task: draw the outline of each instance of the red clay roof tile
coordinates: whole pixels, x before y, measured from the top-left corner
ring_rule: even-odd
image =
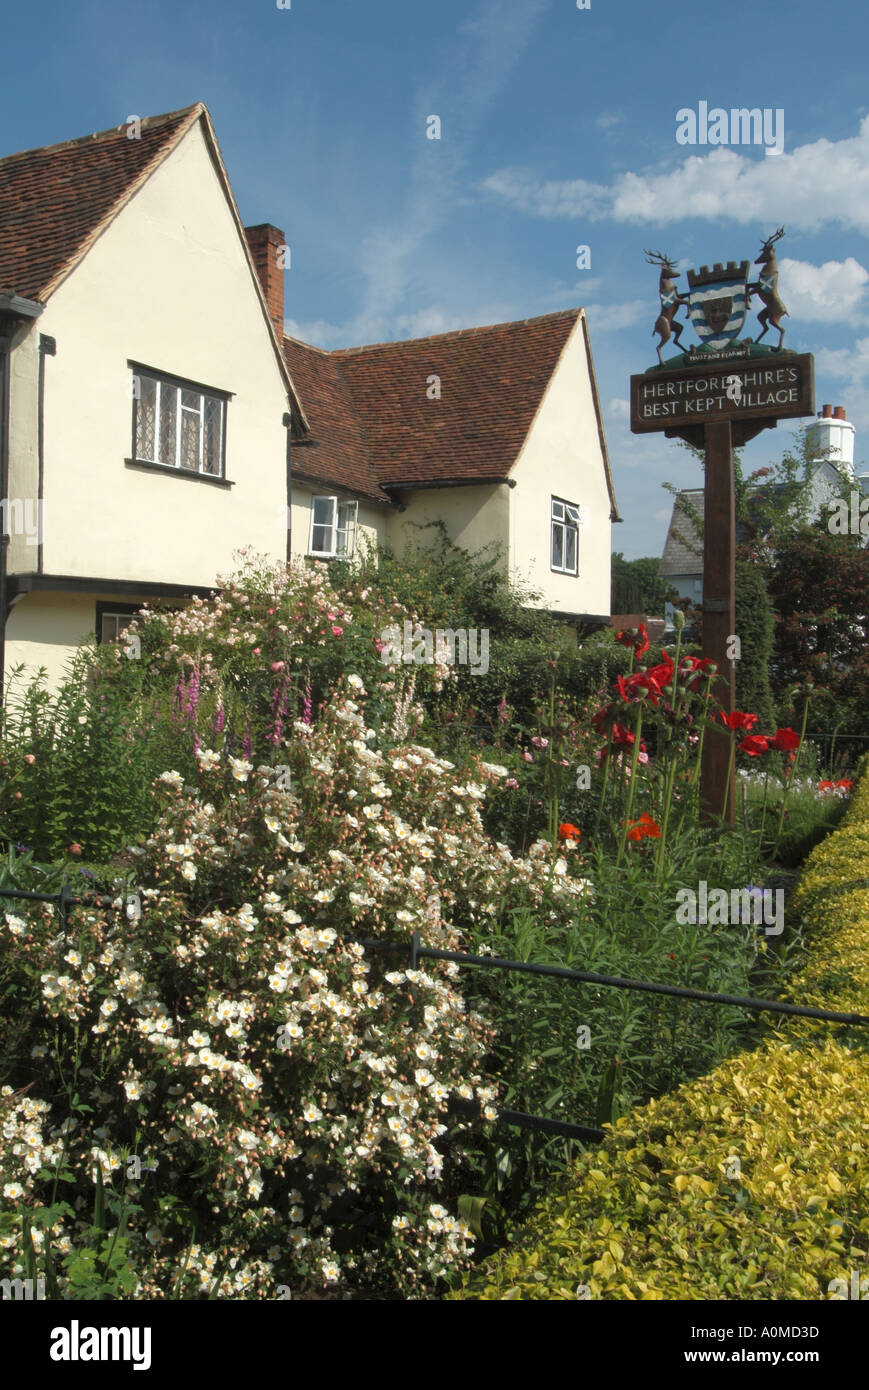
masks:
[[[199,104],[184,110],[141,120],[141,139],[127,139],[128,125],[51,146],[17,153],[0,159],[0,291],[13,292],[36,301],[43,299],[83,250],[113,209],[159,159],[166,146],[204,109]]]
[[[573,309],[521,321],[464,330],[417,339],[324,352],[285,338],[285,357],[310,423],[313,444],[296,453],[298,472],[371,496],[386,497],[386,488],[423,486],[435,482],[460,484],[507,479],[513,467],[580,310]],[[426,390],[431,376],[439,377],[440,399],[430,399]]]

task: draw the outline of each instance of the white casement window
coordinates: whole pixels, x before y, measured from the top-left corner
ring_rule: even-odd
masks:
[[[157,463],[214,477],[223,477],[226,399],[195,386],[133,369],[135,461]]]
[[[104,611],[101,616],[99,639],[101,643],[119,642],[121,632],[128,628],[134,617],[131,613],[117,613]]]
[[[335,496],[314,496],[312,500],[309,554],[313,556],[328,557],[349,556],[355,552],[355,546],[358,505],[356,501],[341,501]]]
[[[580,521],[580,508],[561,499],[551,498],[551,570],[570,575],[578,575],[578,533]]]

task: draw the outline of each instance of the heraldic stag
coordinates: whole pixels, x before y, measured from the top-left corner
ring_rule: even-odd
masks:
[[[763,267],[759,275],[758,281],[748,286],[749,291],[757,293],[764,306],[758,313],[758,321],[762,327],[762,331],[755,341],[760,343],[770,326],[778,330],[780,334],[778,348],[781,348],[785,331],[781,323],[782,316],[790,316],[778,293],[778,268],[774,244],[784,236],[784,227],[780,227],[774,234],[763,241],[760,254],[754,263]]]
[[[659,336],[657,351],[659,362],[663,364],[662,349],[672,335],[676,346],[681,346],[680,339],[685,323],[675,322],[675,315],[681,305],[688,302],[689,296],[678,292],[675,282],[680,273],[676,271],[671,259],[663,253],[644,249],[648,264],[657,266],[660,270],[659,289],[661,311],[651,332]]]

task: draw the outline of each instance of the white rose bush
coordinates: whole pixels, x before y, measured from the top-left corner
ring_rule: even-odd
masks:
[[[460,769],[414,740],[413,680],[442,678],[442,673],[392,671],[380,662],[373,638],[384,610],[340,609],[324,577],[258,571],[254,595],[240,587],[174,617],[156,616],[144,626],[152,670],[187,671],[174,696],[179,758],[153,780],[158,809],[151,833],[129,848],[113,905],[73,907],[63,928],[51,906],[29,903],[0,914],[0,981],[16,1015],[16,1074],[0,1093],[0,1248],[4,1273],[47,1272],[57,1298],[82,1297],[92,1278],[118,1296],[144,1299],[342,1296],[428,1298],[471,1259],[474,1237],[456,1213],[463,1158],[451,1140],[470,1124],[495,1120],[497,1096],[485,1073],[495,1025],[465,1005],[456,964],[425,960],[413,971],[407,945],[414,931],[428,947],[472,951],[475,935],[509,909],[572,910],[584,885],[542,844],[522,860],[486,835],[479,808],[507,771],[478,757]],[[268,673],[269,695],[246,706],[230,690],[239,671]],[[356,670],[329,652],[355,624]],[[450,1107],[456,1100],[474,1105],[477,1120]],[[134,891],[142,910],[124,910]]]

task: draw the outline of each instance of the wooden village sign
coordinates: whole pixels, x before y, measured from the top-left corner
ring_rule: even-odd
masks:
[[[668,438],[680,438],[705,450],[703,617],[703,656],[715,662],[720,672],[713,691],[728,714],[735,709],[735,662],[728,658],[728,639],[735,634],[735,514],[733,448],[742,446],[763,429],[776,426],[778,419],[814,414],[813,356],[783,349],[785,307],[779,295],[775,244],[785,233],[782,227],[764,241],[755,264],[761,267],[757,280],[749,284],[750,262],[730,262],[687,272],[689,294],[679,293],[675,282],[679,275],[671,259],[660,252],[646,252],[648,263],[658,266],[661,309],[652,332],[658,335],[658,365],[631,377],[631,429],[635,434],[663,430]],[[727,789],[726,820],[733,823],[735,771],[726,790],[730,735],[723,729],[704,740],[701,780],[703,813],[707,820],[721,813]],[[678,348],[686,325],[675,318],[683,304],[701,342],[664,363],[661,350],[671,337]],[[757,317],[762,329],[757,339],[739,339],[754,293],[762,303]],[[774,349],[760,343],[770,327],[779,331],[779,342]]]

